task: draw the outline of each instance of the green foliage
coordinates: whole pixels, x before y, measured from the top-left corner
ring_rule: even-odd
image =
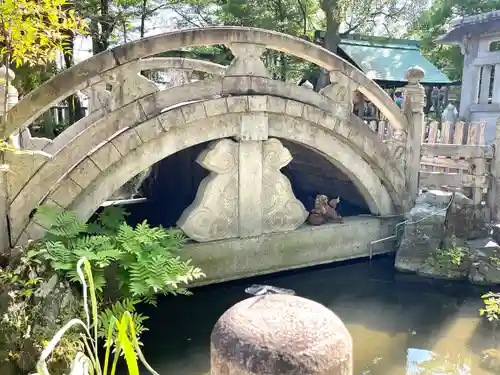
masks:
[[[414,22],[410,30],[410,36],[421,40],[421,49],[427,58],[446,73],[451,80],[458,80],[462,77],[463,61],[463,56],[460,51],[459,47],[442,45],[435,43],[436,38],[445,33],[449,27],[450,21],[455,18],[500,9],[500,0],[490,0],[486,1],[478,0],[435,0],[429,9],[422,13],[420,17]]]
[[[500,293],[487,292],[480,297],[483,299],[484,306],[485,307],[479,310],[481,316],[485,316],[489,321],[496,321],[499,319],[500,309]]]
[[[57,74],[57,69],[56,64],[53,60],[43,65],[31,66],[28,64],[23,64],[17,67],[12,68],[15,74],[13,82],[14,87],[18,90],[20,96],[23,96],[32,91]]]
[[[37,364],[37,375],[52,375],[47,366],[47,360],[63,337],[73,327],[83,329],[82,339],[86,348],[85,352],[79,351],[75,356],[71,366],[70,375],[85,374],[94,375],[115,375],[119,358],[123,355],[125,359],[129,375],[139,375],[139,371],[137,357],[152,375],[158,375],[146,361],[141,351],[137,336],[136,327],[129,312],[125,311],[118,318],[113,312],[120,313],[120,307],[111,310],[109,314],[105,315],[107,320],[107,326],[104,344],[106,350],[103,365],[100,364],[99,353],[99,328],[104,324],[101,320],[102,314],[98,314],[97,296],[95,290],[90,263],[83,257],[77,264],[76,272],[83,286],[84,307],[86,323],[79,319],[72,319],[62,327],[44,349]],[[114,345],[115,350],[112,358],[111,349]],[[88,302],[88,295],[90,291],[90,310]]]
[[[74,213],[43,205],[36,213],[36,219],[46,230],[46,236],[44,240],[34,245],[29,255],[49,262],[52,268],[60,273],[70,281],[77,282],[81,279],[76,266],[80,259],[85,258],[93,270],[93,288],[98,294],[101,313],[98,327],[99,337],[107,337],[109,328],[115,316],[121,316],[126,312],[132,320],[138,336],[147,330],[142,323],[148,318],[134,310],[139,302],[155,303],[156,295],[160,293],[190,294],[185,287],[190,281],[204,276],[200,269],[191,265],[189,261],[181,260],[177,253],[185,242],[185,238],[180,231],[161,228],[151,228],[145,221],[134,229],[125,222],[126,213],[120,208],[111,206],[106,208],[91,222],[87,224],[78,219]],[[119,338],[113,337],[114,343]]]
[[[113,323],[114,318],[123,316],[127,311],[132,318],[137,336],[140,337],[142,333],[149,330],[142,324],[149,318],[136,312],[136,305],[142,301],[139,299],[135,299],[125,298],[125,299],[117,301],[110,306],[104,309],[99,313],[98,328],[98,336],[101,338],[106,338],[106,335],[110,327]]]
[[[12,61],[18,67],[24,64],[35,65],[44,64],[53,59],[55,51],[59,49],[64,49],[64,41],[68,30],[78,33],[84,31],[84,25],[79,18],[75,16],[74,11],[66,9],[68,2],[64,0],[38,1],[30,0],[1,0],[0,5],[0,52],[6,66]]]
[[[460,247],[453,247],[445,249],[439,249],[436,255],[438,262],[443,264],[450,263],[456,266],[460,266],[462,263],[466,254],[465,249]]]
[[[458,246],[457,243],[456,238],[452,238],[451,242],[451,246],[437,250],[429,256],[428,263],[439,268],[460,267],[464,261],[467,255],[467,251],[466,248]]]
[[[54,285],[54,274],[49,270],[38,260],[28,257],[20,250],[20,256],[12,256],[10,265],[4,268],[0,268],[0,362],[9,362],[22,375],[34,369],[36,361],[46,343],[46,338],[51,336],[63,325],[62,321],[73,315],[77,310],[77,305],[71,295],[71,291],[67,285],[63,288]],[[82,347],[78,339],[78,332],[64,338],[63,343],[53,354],[49,363],[53,373],[59,374],[67,368],[67,364]],[[52,312],[49,318],[45,313],[47,308]],[[56,293],[52,294],[50,288],[58,288]]]
[[[102,292],[106,284],[105,272],[109,270],[111,265],[116,266],[115,276],[119,282],[120,294],[126,297],[153,299],[156,293],[188,294],[188,290],[181,286],[204,276],[200,269],[191,265],[189,261],[181,260],[177,253],[185,242],[185,237],[179,230],[150,227],[145,221],[134,228],[125,223],[123,210],[115,207],[108,207],[98,216],[96,221],[89,225],[77,219],[74,213],[44,206],[37,211],[37,221],[47,229],[47,239],[40,244],[35,252],[50,262],[54,269],[62,272],[73,281],[79,280],[74,267],[80,258],[85,257],[90,263],[94,271],[94,282],[97,289]]]

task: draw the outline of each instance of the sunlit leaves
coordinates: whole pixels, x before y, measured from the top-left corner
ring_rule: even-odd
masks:
[[[18,67],[25,63],[32,66],[42,65],[54,59],[56,50],[64,50],[66,36],[70,33],[76,34],[85,32],[85,23],[76,16],[66,0],[0,0],[0,52],[4,63],[13,63]]]

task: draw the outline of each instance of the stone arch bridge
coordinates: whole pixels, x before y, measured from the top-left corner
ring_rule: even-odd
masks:
[[[130,179],[153,164],[179,151],[207,141],[213,142],[198,158],[198,162],[212,173],[200,183],[196,197],[177,222],[187,235],[198,242],[222,240],[242,249],[241,241],[259,241],[261,248],[266,237],[300,228],[307,215],[302,204],[295,198],[289,182],[279,170],[290,162],[291,156],[280,140],[286,140],[303,145],[321,155],[350,179],[364,198],[372,214],[386,217],[403,213],[416,195],[416,167],[418,172],[418,158],[412,154],[412,144],[420,141],[420,134],[414,134],[414,124],[421,116],[421,70],[409,70],[404,113],[382,89],[359,70],[331,52],[309,42],[280,33],[258,29],[234,27],[213,28],[182,30],[150,37],[122,45],[92,57],[61,73],[25,97],[9,110],[5,132],[17,146],[37,153],[6,154],[6,161],[15,173],[8,173],[3,191],[8,203],[7,207],[9,242],[11,246],[40,238],[44,232],[33,213],[40,204],[49,204],[76,211],[82,219],[88,219],[111,194]],[[330,72],[331,84],[318,93],[293,84],[272,79],[260,57],[266,49],[282,51],[318,65]],[[77,91],[81,91],[89,97],[90,113],[52,140],[31,137],[28,127],[48,109]],[[354,91],[359,91],[380,110],[392,127],[394,136],[390,143],[385,142],[351,111]],[[200,60],[153,57],[161,53],[186,47],[223,44],[231,49],[235,59],[227,67]],[[157,84],[141,75],[140,71],[170,69],[205,72],[209,78],[161,90]],[[319,260],[303,260],[287,268],[327,261],[328,256]],[[385,235],[379,229],[373,237]],[[323,234],[324,242],[331,238]]]

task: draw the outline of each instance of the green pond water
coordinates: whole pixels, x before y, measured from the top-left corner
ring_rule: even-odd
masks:
[[[293,289],[297,295],[315,300],[333,310],[343,321],[352,335],[354,348],[354,374],[377,375],[473,374],[477,375],[493,373],[480,366],[483,350],[497,347],[492,326],[478,316],[478,310],[481,306],[480,294],[486,290],[476,288],[464,282],[446,282],[426,279],[393,272],[393,257],[384,257],[369,261],[360,261],[267,276],[193,289],[194,296],[163,297],[156,308],[145,308],[145,312],[151,317],[147,324],[150,329],[143,337],[145,356],[153,367],[162,375],[199,375],[208,373],[210,366],[209,340],[212,327],[224,311],[239,301],[248,297],[243,290],[251,284],[264,284]]]

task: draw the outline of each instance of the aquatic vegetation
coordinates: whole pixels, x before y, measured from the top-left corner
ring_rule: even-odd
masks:
[[[500,293],[487,292],[481,296],[482,300],[483,298],[484,308],[480,309],[479,312],[481,316],[485,316],[489,321],[495,321],[499,320],[500,308]]]
[[[77,352],[71,365],[70,375],[115,375],[119,358],[123,356],[126,362],[129,375],[139,375],[138,358],[151,374],[159,375],[146,361],[141,351],[132,317],[126,310],[119,319],[113,315],[107,328],[104,344],[105,352],[104,362],[102,366],[99,357],[99,325],[98,302],[92,275],[91,265],[85,257],[77,262],[76,271],[83,287],[83,294],[85,318],[85,322],[76,318],[72,319],[62,327],[44,349],[37,364],[37,375],[51,375],[47,365],[48,359],[65,334],[75,327],[79,328],[82,333],[81,337],[85,350]],[[90,308],[89,310],[88,297],[90,292]],[[114,346],[114,350],[112,355],[112,346]]]

